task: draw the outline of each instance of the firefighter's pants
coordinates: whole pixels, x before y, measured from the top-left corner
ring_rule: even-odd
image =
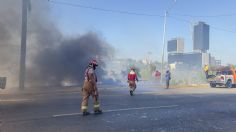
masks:
[[[130,90],[135,91],[136,87],[136,85],[135,81],[128,81],[130,89]]]
[[[94,103],[94,111],[99,110],[100,105],[98,99],[98,91],[96,85],[96,83],[92,83],[88,81],[85,81],[84,84],[82,91],[82,95],[83,97],[81,107],[82,112],[86,112],[88,108],[88,102],[90,95],[92,96]]]
[[[208,71],[205,71],[206,80],[207,79],[208,79],[209,76]]]

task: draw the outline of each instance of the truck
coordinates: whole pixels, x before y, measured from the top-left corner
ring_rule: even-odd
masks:
[[[229,88],[231,88],[235,86],[236,84],[236,69],[233,67],[227,66],[223,66],[225,67],[212,68],[211,67],[209,71],[212,73],[216,73],[214,74],[210,74],[208,78],[208,81],[211,87],[222,86]]]

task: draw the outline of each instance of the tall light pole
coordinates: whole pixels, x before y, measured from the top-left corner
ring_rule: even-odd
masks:
[[[164,22],[163,35],[163,42],[162,40],[163,43],[162,56],[161,71],[161,83],[163,83],[164,68],[164,57],[165,53],[164,55],[165,51],[165,49],[166,45],[165,47],[166,43],[166,29],[167,17],[168,13],[173,7],[176,2],[176,0],[174,0],[171,6],[165,10],[164,18]]]
[[[21,38],[21,47],[20,62],[20,66],[19,83],[19,89],[23,90],[25,86],[25,71],[26,67],[25,69],[26,61],[26,49],[27,33],[27,17],[29,2],[29,0],[22,0],[22,21]]]
[[[162,55],[161,71],[161,83],[163,83],[164,68],[164,55],[165,47],[165,43],[166,39],[165,41],[166,33],[166,18],[167,20],[166,16],[167,18],[167,13],[169,12],[165,11],[164,18],[164,23],[163,36],[163,42],[162,40],[163,44]]]

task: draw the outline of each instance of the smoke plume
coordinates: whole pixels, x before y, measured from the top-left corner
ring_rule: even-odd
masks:
[[[60,85],[65,82],[75,83],[79,83],[83,81],[84,71],[90,59],[94,58],[98,60],[99,64],[98,71],[98,75],[101,79],[106,73],[104,70],[105,64],[104,60],[108,59],[114,52],[113,48],[97,34],[91,31],[86,34],[75,37],[65,37],[58,27],[50,13],[50,8],[47,0],[31,0],[30,9],[28,15],[28,30],[26,62],[26,85],[30,86],[34,85],[38,86],[53,85]],[[20,49],[21,27],[21,18],[22,0],[0,0],[0,63],[1,61],[0,70],[0,76],[6,76],[8,80],[7,82],[7,86],[17,86],[18,84],[19,67]]]
[[[97,58],[99,62],[99,67],[104,67],[105,63],[100,59],[106,57],[110,55],[112,50],[113,49],[100,39],[98,37],[95,33],[88,33],[88,34],[81,36],[77,38],[66,39],[61,42],[59,46],[55,47],[48,48],[42,51],[38,52],[33,62],[33,69],[29,72],[31,73],[30,78],[31,82],[50,84],[58,85],[64,81],[69,81],[75,83],[79,83],[83,80],[84,76],[84,71],[89,62],[93,58]],[[105,73],[104,69],[98,68],[98,75],[100,79]]]

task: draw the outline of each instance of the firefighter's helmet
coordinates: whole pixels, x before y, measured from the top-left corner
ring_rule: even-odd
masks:
[[[133,65],[131,68],[130,66],[130,70],[135,70],[135,67]]]
[[[94,59],[92,59],[89,64],[89,65],[98,66],[98,64],[96,60]]]

